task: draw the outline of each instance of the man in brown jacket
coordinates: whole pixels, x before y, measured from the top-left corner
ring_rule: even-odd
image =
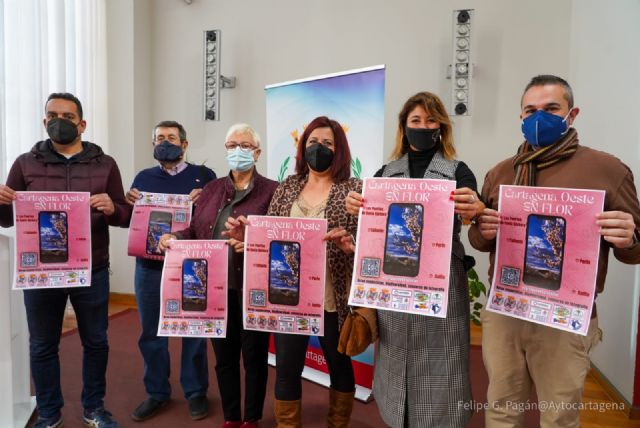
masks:
[[[0,185],[0,227],[13,227],[13,212],[12,203],[15,198],[15,191],[71,191],[90,192],[92,257],[91,287],[38,289],[23,291],[30,337],[30,360],[39,416],[35,428],[56,427],[63,425],[61,411],[63,400],[60,384],[60,370],[58,350],[67,297],[74,307],[83,348],[83,389],[81,398],[84,409],[84,424],[97,428],[111,428],[119,426],[104,408],[103,400],[106,386],[105,374],[108,356],[107,332],[109,288],[109,226],[126,226],[132,210],[126,202],[119,170],[114,160],[103,152],[99,146],[80,140],[86,126],[80,101],[70,93],[53,93],[48,98],[45,107],[44,125],[50,138],[35,144],[31,151],[18,157],[10,170],[6,185]]]
[[[638,242],[638,228],[640,224],[640,208],[632,174],[628,167],[612,155],[580,145],[576,130],[571,127],[580,110],[573,105],[572,90],[566,81],[556,76],[545,75],[534,77],[526,87],[521,102],[522,130],[526,141],[520,146],[517,155],[500,162],[486,174],[481,196],[488,207],[469,230],[469,238],[473,248],[490,253],[490,276],[493,272],[499,216],[497,210],[500,184],[604,190],[606,194],[603,213],[595,220],[602,236],[596,283],[596,294],[603,291],[610,249],[618,260],[630,264],[640,264],[640,246]],[[590,367],[589,351],[600,341],[601,333],[598,327],[595,303],[587,337],[487,311],[482,314],[483,330],[483,359],[489,375],[488,400],[485,418],[487,428],[524,426],[523,406],[527,404],[533,385],[540,404],[542,427],[579,427],[580,406],[585,377]]]

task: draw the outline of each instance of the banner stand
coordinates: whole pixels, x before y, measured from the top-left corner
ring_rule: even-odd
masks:
[[[0,282],[2,290],[0,294],[0,377],[3,381],[0,391],[0,427],[25,427],[36,406],[35,397],[30,395],[30,382],[28,332],[22,292],[11,291],[14,244],[14,237],[8,235],[14,233],[14,229],[9,229],[0,234],[0,266],[5,266],[4,273],[0,275]]]
[[[303,378],[328,388],[330,387],[330,380],[326,373],[309,367],[305,365],[302,375]],[[372,394],[372,390],[364,387],[360,385],[356,385],[355,398],[362,402],[367,403],[373,400]],[[274,354],[270,353],[268,355],[268,364],[275,367],[276,362],[276,358]]]

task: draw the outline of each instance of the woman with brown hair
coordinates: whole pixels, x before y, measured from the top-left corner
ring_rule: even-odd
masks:
[[[345,132],[337,121],[322,116],[313,119],[305,129],[298,142],[296,158],[296,174],[287,177],[276,189],[266,215],[291,217],[325,218],[328,222],[326,272],[324,307],[324,335],[319,340],[328,366],[331,385],[330,392],[330,404],[327,427],[348,427],[354,399],[355,383],[351,358],[337,351],[340,329],[349,311],[347,304],[353,266],[353,245],[351,240],[357,229],[357,218],[347,213],[344,201],[350,191],[361,192],[361,181],[350,177],[351,156]],[[301,375],[303,371],[309,336],[292,334],[274,333],[276,353],[275,414],[278,427],[301,427],[301,398],[302,394]],[[243,247],[241,226],[246,224],[246,218],[229,219],[231,243],[237,250]]]
[[[384,422],[393,427],[464,427],[471,416],[470,406],[471,394],[469,374],[470,329],[467,271],[474,262],[468,257],[460,240],[462,220],[471,220],[484,209],[484,204],[478,199],[476,178],[466,164],[455,159],[451,122],[442,102],[435,94],[421,91],[406,101],[399,115],[395,146],[390,162],[375,173],[376,177],[426,178],[456,180],[457,188],[450,197],[455,203],[455,217],[453,233],[447,318],[440,318],[382,310],[378,311],[379,342],[377,348],[374,382],[374,395]],[[345,201],[348,212],[355,216],[363,205],[362,196],[352,191]]]

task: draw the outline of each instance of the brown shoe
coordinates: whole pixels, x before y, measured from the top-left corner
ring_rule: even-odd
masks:
[[[348,428],[353,406],[355,392],[346,393],[337,391],[334,389],[330,389],[330,404],[327,425],[328,428]]]
[[[301,400],[283,401],[285,400],[275,400],[275,416],[278,428],[301,428]]]

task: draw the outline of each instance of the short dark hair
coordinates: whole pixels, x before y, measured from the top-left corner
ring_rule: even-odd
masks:
[[[306,162],[305,155],[306,143],[311,133],[317,128],[329,127],[333,132],[334,136],[334,156],[333,161],[329,169],[331,176],[335,182],[341,182],[348,179],[351,174],[351,155],[346,135],[341,125],[336,121],[325,116],[321,116],[315,118],[308,124],[298,142],[296,157],[296,173],[300,175],[304,175],[308,174],[309,168]]]
[[[181,124],[176,121],[165,120],[160,122],[154,127],[153,131],[152,140],[155,140],[155,132],[157,128],[163,127],[170,128],[174,128],[178,129],[179,133],[179,137],[181,141],[187,141],[187,134],[185,128]]]
[[[532,87],[537,86],[554,85],[558,85],[563,87],[565,91],[565,95],[564,96],[568,103],[569,109],[573,108],[574,102],[574,98],[572,89],[568,82],[564,79],[560,77],[553,75],[539,75],[532,78],[525,88],[525,89],[521,98],[521,105],[525,93]]]
[[[78,114],[80,119],[83,120],[83,111],[81,103],[77,97],[70,93],[65,92],[61,93],[51,93],[48,97],[45,103],[45,114],[46,112],[46,106],[48,102],[54,99],[62,99],[66,100],[71,101],[76,104]]]

